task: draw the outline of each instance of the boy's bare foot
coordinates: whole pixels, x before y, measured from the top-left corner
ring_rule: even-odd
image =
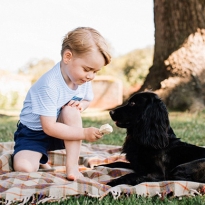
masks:
[[[71,181],[74,181],[78,179],[83,177],[83,174],[80,172],[78,167],[76,168],[69,168],[71,169],[67,168],[67,179]]]

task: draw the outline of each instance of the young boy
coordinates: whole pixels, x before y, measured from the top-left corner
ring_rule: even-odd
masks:
[[[20,114],[20,122],[14,136],[15,144],[13,158],[13,166],[15,171],[34,172],[38,170],[40,164],[45,168],[49,168],[48,161],[47,151],[66,148],[66,172],[68,180],[75,180],[83,176],[79,171],[78,162],[81,144],[82,139],[93,142],[103,137],[98,128],[93,127],[83,128],[82,125],[81,113],[88,107],[90,102],[93,98],[93,94],[90,80],[93,80],[97,72],[104,66],[110,63],[111,58],[107,43],[103,37],[94,29],[87,27],[80,27],[68,32],[63,41],[61,53],[62,58],[60,62],[56,64],[53,68],[46,73],[32,86],[28,92],[24,102],[23,108]]]

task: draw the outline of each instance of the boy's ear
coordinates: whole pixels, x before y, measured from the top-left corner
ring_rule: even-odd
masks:
[[[73,56],[71,51],[67,49],[67,50],[64,51],[63,58],[64,63],[66,63],[66,64],[71,60],[72,56]]]

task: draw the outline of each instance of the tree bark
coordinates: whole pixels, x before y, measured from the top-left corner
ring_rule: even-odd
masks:
[[[164,101],[170,109],[179,110],[189,110],[194,111],[204,109],[205,105],[205,0],[154,0],[154,12],[155,34],[155,43],[153,63],[145,80],[140,90],[140,91],[151,90],[157,93]]]

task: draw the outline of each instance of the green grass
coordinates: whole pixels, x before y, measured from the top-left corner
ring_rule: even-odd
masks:
[[[13,137],[14,131],[15,131],[17,126],[16,126],[18,121],[18,117],[13,117],[5,115],[1,115],[0,113],[0,142],[2,142],[13,141]]]
[[[199,146],[204,146],[205,144],[205,124],[204,126],[205,118],[205,111],[201,111],[203,112],[191,114],[187,112],[171,112],[170,115],[170,119],[171,125],[174,130],[174,131],[178,138],[182,138],[180,139],[189,143],[192,143]]]
[[[204,205],[205,203],[205,197],[198,197],[200,196],[192,197],[185,197],[182,199],[175,198],[171,199],[166,198],[162,199],[158,197],[146,198],[148,197],[142,197],[134,195],[129,195],[131,196],[122,196],[118,199],[112,199],[114,198],[110,196],[103,198],[105,199],[100,200],[96,198],[93,198],[81,196],[77,198],[75,197],[69,198],[71,199],[66,199],[65,201],[57,202],[50,203],[49,205],[112,205],[120,205],[124,204],[129,205],[145,205],[143,204],[150,205],[160,205],[164,204],[173,205],[179,205],[177,204],[184,205]]]
[[[81,196],[71,197],[65,200],[60,202],[55,202],[45,203],[43,204],[56,205],[65,205],[67,204],[72,205],[76,204],[85,205],[91,205],[93,204],[100,205],[117,204],[115,205],[126,204],[131,205],[133,204],[138,205],[144,204],[148,205],[155,204],[157,205],[162,204],[167,204],[174,205],[181,204],[187,205],[192,204],[196,205],[205,204],[205,196],[187,197],[183,197],[182,199],[176,198],[164,198],[163,200],[158,197],[146,198],[132,195],[130,196],[121,196],[119,199],[115,200],[111,196],[107,196],[101,200],[95,198],[91,198],[87,196]],[[171,125],[174,131],[178,138],[181,138],[181,140],[201,146],[205,145],[205,128],[204,124],[205,120],[205,111],[202,112],[191,114],[187,112],[170,112],[170,119]],[[108,114],[106,114],[99,117],[83,117],[83,123],[85,128],[91,126],[95,127],[99,127],[103,124],[108,123],[113,126],[114,131],[110,135],[106,135],[95,143],[101,144],[122,145],[124,141],[126,134],[126,130],[124,129],[117,128],[113,121],[110,118]],[[13,134],[16,129],[16,124],[18,121],[18,117],[14,117],[5,115],[0,115],[0,142],[13,141]]]

